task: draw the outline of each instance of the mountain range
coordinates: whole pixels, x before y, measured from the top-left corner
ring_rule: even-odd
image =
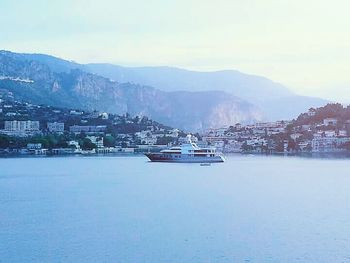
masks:
[[[0,88],[7,89],[12,92],[17,98],[32,102],[63,107],[74,107],[89,110],[97,110],[120,114],[127,112],[132,115],[145,115],[160,122],[189,131],[199,131],[211,127],[220,127],[234,124],[238,122],[247,123],[264,120],[285,119],[290,119],[309,108],[324,105],[328,101],[317,98],[298,96],[281,84],[272,81],[263,77],[245,74],[238,71],[231,70],[211,72],[199,72],[170,67],[125,67],[109,64],[82,64],[43,54],[23,54],[6,51],[0,51]]]

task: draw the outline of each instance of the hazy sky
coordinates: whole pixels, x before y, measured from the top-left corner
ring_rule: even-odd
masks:
[[[50,54],[79,62],[107,62],[125,65],[166,65],[201,70],[235,69],[248,73],[262,75],[284,84],[300,94],[318,96],[350,102],[350,2],[346,0],[218,0],[214,1],[198,0],[138,0],[111,1],[49,0],[0,0],[0,48],[13,51]]]

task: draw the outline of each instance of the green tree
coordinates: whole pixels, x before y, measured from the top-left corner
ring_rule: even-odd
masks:
[[[109,135],[105,136],[104,137],[104,146],[107,147],[114,147],[116,142],[116,140],[113,136]]]
[[[288,148],[287,146],[288,151],[293,151],[297,150],[297,145],[295,141],[291,139],[291,140],[288,141]]]
[[[248,152],[253,150],[253,148],[250,144],[249,146],[246,141],[242,144],[241,149],[243,150],[241,151]]]
[[[6,136],[0,135],[0,148],[5,148],[9,147],[10,143],[10,141],[8,137]]]
[[[91,150],[97,148],[97,146],[93,143],[92,143],[90,139],[86,138],[84,138],[81,143],[81,148],[84,150]]]

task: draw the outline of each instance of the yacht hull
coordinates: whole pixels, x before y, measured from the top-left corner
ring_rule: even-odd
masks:
[[[148,154],[144,154],[149,158],[150,161],[155,162],[165,162],[186,163],[217,163],[224,162],[224,160],[223,156],[219,155],[211,156],[197,156],[182,154],[177,155],[173,155],[158,153],[146,153]]]

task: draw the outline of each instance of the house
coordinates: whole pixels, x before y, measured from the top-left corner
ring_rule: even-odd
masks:
[[[325,137],[335,137],[336,135],[336,131],[332,130],[326,130],[328,131],[324,131],[324,133]]]
[[[142,130],[144,131],[137,132],[136,131],[135,136],[141,139],[143,139],[151,136],[152,135],[152,131],[148,130]]]
[[[43,155],[47,154],[48,150],[49,149],[44,149],[42,148],[42,144],[40,143],[28,143],[27,146],[28,153],[38,155]]]
[[[178,143],[180,144],[184,144],[188,143],[188,137],[179,137],[178,139]],[[197,143],[198,142],[198,138],[195,136],[191,135],[191,140],[193,143]],[[217,138],[217,140],[222,140],[222,138]]]
[[[324,137],[324,132],[322,131],[317,131],[317,132],[313,134],[313,138],[319,138]]]
[[[300,130],[303,131],[311,131],[312,125],[306,124],[301,126],[300,125]]]
[[[307,116],[313,117],[311,116],[315,116],[316,112],[316,109],[312,108],[310,108],[307,113],[309,115]]]
[[[337,119],[335,118],[327,118],[323,120],[323,125],[327,126],[332,125],[330,126],[335,126],[337,123]]]
[[[223,150],[225,152],[230,153],[234,153],[241,152],[242,150],[242,148],[243,142],[240,142],[232,140],[233,141],[231,141],[227,144],[225,146]]]
[[[225,146],[225,142],[222,140],[217,140],[219,141],[215,141],[213,144],[214,147],[218,150],[223,150],[224,146]]]
[[[237,131],[238,130],[242,129],[242,125],[240,123],[236,123],[234,127]]]
[[[347,131],[345,130],[339,130],[337,135],[340,137],[346,137],[347,135]]]
[[[268,135],[273,135],[277,134],[282,133],[286,130],[285,129],[284,127],[272,127],[274,128],[270,128],[266,129],[267,136]]]
[[[299,142],[298,145],[301,151],[303,151],[308,150],[311,146],[310,142],[308,141],[301,141],[303,142]]]
[[[219,128],[215,129],[210,129],[205,133],[208,135],[219,137],[220,137],[224,136],[226,132],[229,129],[225,128]]]
[[[179,130],[177,129],[172,129],[174,130],[170,130],[168,136],[173,138],[177,138],[179,135]]]
[[[79,141],[71,140],[72,141],[68,141],[69,148],[66,149],[72,149],[68,152],[73,153],[79,154],[83,151],[82,150],[78,142]]]
[[[284,121],[277,121],[275,122],[259,122],[254,125],[256,129],[257,128],[259,129],[270,128],[276,128],[280,127],[278,128],[284,127],[286,126]]]
[[[291,139],[295,140],[301,137],[303,134],[299,133],[294,133],[290,135]]]
[[[247,145],[252,146],[258,146],[267,145],[267,140],[263,138],[257,137],[253,138],[252,138],[248,140],[246,140]]]
[[[157,138],[155,137],[145,137],[147,138],[143,138],[141,141],[142,144],[153,145],[155,145],[157,141]]]

